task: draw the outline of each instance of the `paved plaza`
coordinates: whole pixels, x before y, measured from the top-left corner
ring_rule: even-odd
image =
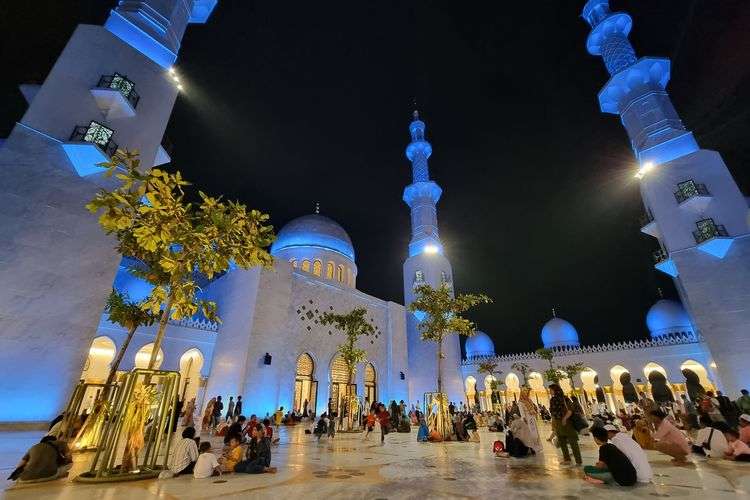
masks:
[[[688,466],[673,466],[667,456],[648,452],[656,476],[653,484],[628,488],[597,486],[585,483],[581,468],[562,466],[556,450],[546,442],[544,454],[534,458],[517,460],[496,458],[490,451],[493,441],[503,435],[480,430],[481,443],[416,443],[415,431],[409,434],[389,434],[385,446],[380,446],[377,435],[363,442],[360,434],[338,434],[335,439],[318,443],[298,426],[281,431],[281,445],[273,448],[273,465],[278,467],[278,474],[247,475],[231,474],[218,478],[196,480],[191,477],[95,485],[71,483],[65,480],[10,489],[3,492],[4,498],[44,500],[53,499],[130,499],[163,498],[167,499],[234,498],[318,499],[491,498],[505,497],[520,499],[556,498],[560,499],[695,498],[714,500],[729,498],[750,498],[750,464],[740,464],[719,460],[694,459]],[[0,471],[5,479],[26,447],[39,438],[37,433],[2,433],[0,437]],[[591,437],[584,437],[581,444],[584,464],[596,462],[597,450]],[[542,435],[548,435],[548,428],[542,426]],[[220,438],[213,441],[220,447]]]

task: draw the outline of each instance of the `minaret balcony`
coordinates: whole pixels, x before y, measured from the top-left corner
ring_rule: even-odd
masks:
[[[98,106],[102,111],[106,120],[132,117],[136,114],[135,110],[139,101],[140,97],[135,89],[135,84],[126,77],[117,73],[110,75],[102,75],[96,86],[90,89],[90,91]]]
[[[98,164],[110,161],[117,151],[118,146],[113,140],[114,130],[92,120],[89,125],[76,126],[68,142],[62,144],[63,149],[79,175],[83,177],[104,171]]]
[[[642,215],[640,219],[641,227],[641,232],[642,232],[656,238],[660,238],[660,233],[658,227],[654,218],[652,214],[648,211]]]
[[[733,238],[729,236],[724,225],[717,224],[710,218],[706,218],[696,222],[697,230],[692,232],[694,238],[698,249],[704,252],[719,258],[723,258],[727,253],[733,242]]]
[[[677,277],[679,274],[676,266],[673,260],[666,251],[660,248],[653,253],[653,257],[655,262],[655,268],[660,271],[665,273],[673,277]]]
[[[684,207],[699,213],[704,212],[710,202],[712,197],[704,184],[696,183],[692,179],[678,184],[678,190],[674,192],[675,199],[680,207]]]

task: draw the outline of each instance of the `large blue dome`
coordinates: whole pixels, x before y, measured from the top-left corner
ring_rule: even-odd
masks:
[[[271,254],[275,255],[282,250],[309,247],[319,248],[339,253],[354,261],[355,253],[351,240],[346,232],[338,223],[327,217],[317,214],[312,214],[296,218],[285,225],[279,232],[276,239],[271,248]]]
[[[694,330],[692,323],[688,314],[680,302],[665,299],[661,299],[650,308],[646,316],[646,322],[652,338],[660,337],[674,333],[693,332]]]
[[[465,345],[465,350],[467,359],[478,357],[488,357],[495,356],[494,344],[491,338],[485,333],[477,330],[475,335],[467,338]]]
[[[541,334],[542,340],[544,347],[548,349],[569,346],[580,346],[577,330],[571,323],[561,318],[554,317],[543,326]]]

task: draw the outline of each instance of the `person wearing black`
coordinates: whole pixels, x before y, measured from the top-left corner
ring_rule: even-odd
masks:
[[[238,417],[243,414],[242,413],[242,396],[238,395],[236,403],[234,409],[234,417]]]
[[[270,466],[271,460],[271,455],[270,440],[266,435],[265,429],[262,424],[257,424],[253,434],[253,439],[256,445],[255,449],[256,455],[254,459],[240,461],[234,468],[234,472],[254,474],[261,473],[276,473],[276,468]]]
[[[599,460],[595,465],[584,467],[584,471],[587,481],[597,483],[610,483],[615,482],[621,486],[631,486],[637,483],[637,474],[635,468],[625,454],[621,451],[613,444],[608,442],[608,434],[605,429],[598,427],[592,427],[590,431],[599,447]]]
[[[224,407],[221,396],[217,396],[213,409],[213,416],[212,427],[214,428],[218,425],[221,418],[222,412]]]
[[[241,443],[244,439],[242,433],[245,423],[247,417],[240,415],[236,421],[230,425],[224,438],[224,445],[229,444],[230,437],[236,436],[240,436]]]

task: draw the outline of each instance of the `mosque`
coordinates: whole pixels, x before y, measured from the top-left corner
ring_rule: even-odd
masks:
[[[139,150],[144,168],[171,161],[161,139],[182,83],[174,66],[186,27],[208,21],[218,0],[121,1],[103,26],[79,25],[43,84],[21,86],[30,107],[0,147],[0,165],[8,181],[0,187],[4,200],[11,200],[3,214],[0,278],[5,285],[0,292],[0,395],[0,424],[49,422],[64,406],[77,381],[102,382],[127,332],[106,320],[103,301],[113,286],[137,300],[149,293],[148,285],[126,272],[132,262],[115,254],[113,245],[82,206],[107,182],[94,164],[108,159],[119,148]],[[680,123],[664,89],[670,72],[667,59],[636,58],[628,41],[629,15],[610,12],[607,0],[589,0],[583,16],[592,26],[588,52],[602,55],[612,78],[599,96],[603,111],[621,114],[641,164],[641,184],[650,220],[642,231],[657,238],[661,247],[656,268],[674,275],[683,301],[659,300],[646,315],[650,340],[581,347],[575,326],[554,314],[541,330],[542,345],[554,350],[559,365],[580,362],[587,367],[573,382],[591,398],[615,407],[624,401],[623,384],[646,390],[666,382],[674,394],[684,391],[683,370],[694,372],[704,386],[738,390],[740,380],[747,380],[747,339],[749,287],[747,205],[717,153],[700,150]],[[270,251],[276,260],[272,269],[231,270],[201,285],[202,297],[217,301],[222,325],[197,317],[170,323],[158,357],[159,368],[181,372],[180,395],[202,408],[211,396],[243,396],[245,412],[263,414],[275,408],[337,408],[346,394],[356,393],[363,401],[420,401],[436,382],[436,346],[419,340],[419,314],[358,290],[355,245],[341,225],[315,210],[282,226]],[[416,112],[408,128],[411,139],[406,148],[412,176],[402,195],[411,212],[411,238],[403,268],[404,304],[410,304],[417,284],[453,284],[453,271],[439,237],[436,208],[443,190],[430,176],[428,162],[433,150],[426,138],[426,125]],[[487,405],[517,397],[523,375],[512,367],[516,362],[530,365],[527,381],[540,403],[547,398],[541,374],[546,365],[533,353],[496,353],[491,337],[481,332],[466,341],[464,357],[456,335],[444,345],[443,381],[449,399]],[[342,335],[319,322],[323,312],[344,312],[364,306],[376,333],[360,342],[368,356],[351,381],[336,350]],[[126,371],[149,363],[155,326],[139,328],[119,369]],[[680,244],[686,220],[699,218],[694,245]],[[497,362],[495,374],[480,373],[480,362]],[[701,279],[695,268],[723,279]],[[733,294],[725,306],[711,298]],[[728,340],[738,350],[717,349]],[[695,164],[709,162],[704,175]],[[631,117],[632,103],[643,113]],[[679,196],[670,188],[676,179]],[[682,169],[688,173],[661,175]]]

